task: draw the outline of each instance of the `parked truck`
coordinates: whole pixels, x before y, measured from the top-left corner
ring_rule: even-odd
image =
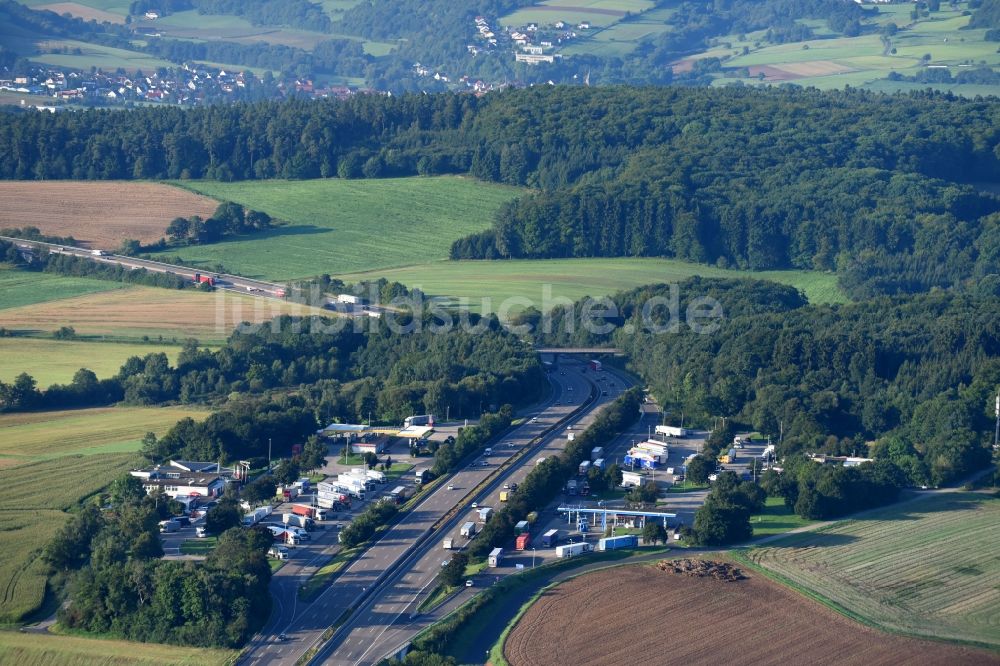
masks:
[[[502,490],[499,495],[499,501],[502,502],[507,502],[509,498],[509,491],[507,490]]]
[[[443,540],[443,548],[449,550],[453,548],[454,547],[454,543],[452,538],[448,537]]]
[[[314,522],[312,518],[307,516],[293,513],[284,513],[282,516],[282,522],[287,526],[299,527],[308,530],[314,528]]]
[[[581,476],[585,476],[588,472],[591,466],[591,461],[584,461],[579,464],[578,470],[578,474]]]
[[[494,549],[489,553],[488,566],[491,567],[499,567],[502,562],[504,554],[504,549],[499,547]]]
[[[477,528],[476,523],[470,521],[463,524],[460,531],[461,536],[465,537],[469,539],[473,538],[477,532]]]
[[[301,504],[296,504],[292,506],[292,512],[301,516],[306,516],[315,520],[325,520],[326,518],[324,509]]]
[[[422,469],[415,472],[415,483],[419,485],[423,483],[427,480],[429,473],[428,469]]]
[[[160,521],[159,526],[161,533],[172,533],[177,532],[180,528],[180,523],[172,519],[168,520]]]
[[[668,436],[681,438],[687,436],[689,431],[683,427],[679,427],[662,425],[657,425],[655,429],[656,434],[660,434]]]
[[[594,447],[591,452],[591,461],[593,461],[604,458],[604,451],[603,447]]]
[[[249,527],[257,524],[271,514],[271,507],[269,506],[257,508],[243,517],[243,522],[244,526]]]
[[[515,548],[519,551],[523,551],[527,549],[530,543],[530,535],[527,533],[522,533],[516,537],[515,544]]]
[[[603,458],[597,458],[593,463],[593,467],[601,470],[605,470],[606,466],[605,459]]]
[[[489,507],[482,507],[477,509],[478,516],[480,522],[485,523],[489,520],[493,512],[493,509]]]
[[[568,441],[574,441],[575,439],[575,433],[573,432],[569,432],[567,435]]]
[[[590,369],[596,372],[602,370],[602,362],[598,360],[590,360],[589,365]]]
[[[606,537],[599,539],[597,550],[602,551],[614,550],[624,548],[638,547],[638,539],[637,535],[620,535],[622,536]]]
[[[591,548],[590,544],[583,542],[561,545],[556,547],[556,558],[570,558],[585,553],[590,552]]]
[[[380,484],[386,482],[386,476],[384,472],[370,469],[365,472],[368,479],[372,480]]]
[[[578,491],[578,483],[574,478],[566,482],[566,491],[568,495],[575,496]]]
[[[559,531],[558,529],[550,529],[543,534],[541,538],[541,543],[542,547],[553,547],[556,543],[558,541]]]

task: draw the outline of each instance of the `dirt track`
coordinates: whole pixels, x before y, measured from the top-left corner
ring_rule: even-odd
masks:
[[[71,236],[93,248],[116,249],[125,238],[153,243],[163,237],[166,227],[174,218],[195,215],[210,218],[218,205],[217,201],[177,188],[162,184],[107,181],[10,181],[0,183],[0,228],[35,226],[48,235]]]
[[[660,571],[651,566],[616,568],[582,576],[546,592],[524,615],[507,639],[503,654],[512,666],[647,664],[778,664],[856,664],[860,666],[922,664],[926,666],[997,663],[997,655],[962,647],[895,636],[869,629],[756,574],[743,581],[725,582],[709,577],[699,578]]]

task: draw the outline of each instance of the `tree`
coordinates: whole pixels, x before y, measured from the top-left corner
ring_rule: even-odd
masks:
[[[666,542],[667,538],[667,534],[663,524],[655,520],[651,520],[643,527],[643,540],[646,545],[653,544],[659,542]]]
[[[188,219],[181,217],[176,217],[167,227],[166,232],[171,241],[178,243],[187,239],[191,229],[191,224]]]
[[[459,552],[454,554],[449,562],[446,566],[442,567],[439,573],[439,579],[442,584],[451,587],[457,587],[463,583],[465,576],[465,570],[469,560],[468,554],[464,552]]]
[[[263,503],[275,497],[276,491],[276,484],[274,478],[269,475],[263,475],[243,487],[241,491],[241,498],[250,504],[255,505]]]
[[[293,483],[299,479],[300,475],[300,468],[298,462],[293,459],[282,459],[274,469],[272,475],[275,481],[279,484],[285,485]]]
[[[373,469],[378,463],[378,458],[376,454],[372,452],[366,452],[364,455],[364,461],[369,469]]]
[[[631,502],[647,504],[655,503],[658,495],[658,488],[655,482],[650,481],[634,488],[626,494],[625,499]]]
[[[114,480],[109,487],[109,497],[112,504],[117,507],[140,504],[146,496],[146,492],[140,479],[126,472]]]
[[[720,500],[710,500],[696,512],[693,529],[697,543],[704,546],[720,546],[744,541],[752,536],[752,528],[749,520],[750,514],[746,508]]]
[[[217,505],[208,510],[206,514],[205,521],[206,530],[210,533],[215,534],[221,534],[227,530],[242,525],[242,512],[236,502],[226,498],[219,501]]]
[[[703,484],[708,482],[708,477],[714,472],[715,464],[710,458],[703,454],[698,454],[688,462],[686,474],[687,479],[696,484]]]

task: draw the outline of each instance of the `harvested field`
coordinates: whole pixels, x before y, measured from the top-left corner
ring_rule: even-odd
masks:
[[[796,586],[814,593],[877,625],[910,634],[987,644],[1000,650],[1000,560],[995,549],[1000,540],[1000,498],[974,492],[948,492],[864,514],[864,519],[841,521],[817,531],[791,535],[765,547],[749,550],[745,557]]]
[[[57,330],[60,326],[72,326],[78,335],[97,336],[111,336],[116,339],[148,337],[155,340],[161,336],[170,341],[194,337],[203,342],[223,341],[236,325],[244,321],[256,323],[270,320],[282,314],[323,314],[322,310],[271,299],[262,299],[220,291],[209,293],[192,290],[180,291],[146,287],[125,289],[3,310],[3,326],[16,331],[45,332]]]
[[[574,664],[703,664],[707,666],[729,663],[772,664],[918,664],[935,665],[981,664],[995,662],[995,655],[983,651],[885,634],[854,622],[759,575],[735,582],[667,573],[650,566],[613,568],[581,576],[548,590],[526,612],[505,641],[504,656],[512,666],[540,666],[566,663],[566,655],[572,655]]]
[[[95,20],[99,22],[120,23],[124,23],[124,16],[84,5],[74,2],[58,2],[50,4],[36,5],[32,9],[51,11],[60,15],[67,13],[71,15],[82,19],[86,21]]]
[[[825,76],[846,73],[856,71],[854,68],[837,62],[826,60],[819,60],[810,62],[796,62],[783,64],[775,68],[798,77],[804,77]]]
[[[761,66],[751,66],[747,68],[751,77],[756,77],[763,74],[768,81],[779,81],[792,80],[797,78],[801,78],[802,75],[797,75],[793,73],[777,67],[766,65]]]
[[[196,215],[210,217],[218,205],[217,201],[182,189],[156,183],[55,181],[0,182],[0,228],[35,226],[48,235],[71,236],[93,248],[116,249],[125,238],[153,243],[163,237],[166,227],[175,217]]]
[[[14,632],[0,632],[0,663],[24,666],[39,666],[57,664],[64,666],[204,666],[230,664],[238,653],[226,650],[174,646],[168,645],[50,634],[22,634]]]

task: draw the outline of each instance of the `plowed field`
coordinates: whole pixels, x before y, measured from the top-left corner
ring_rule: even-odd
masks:
[[[572,663],[579,665],[698,664],[713,666],[720,664],[853,664],[871,666],[878,664],[924,664],[928,666],[996,663],[996,655],[984,651],[880,633],[854,622],[757,574],[739,582],[725,582],[710,578],[695,578],[658,571],[650,566],[611,569],[581,576],[547,591],[522,617],[505,642],[504,655],[512,666],[542,666]]]
[[[35,226],[47,235],[71,236],[93,248],[116,249],[124,239],[134,239],[145,243],[157,241],[162,237],[168,224],[176,217],[199,215],[205,218],[212,216],[219,202],[176,187],[154,183],[78,181],[21,181],[0,183],[0,228]]]

